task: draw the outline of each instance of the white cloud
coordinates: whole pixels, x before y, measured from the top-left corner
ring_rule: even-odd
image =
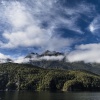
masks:
[[[31,23],[29,21],[31,20],[27,18],[31,18],[31,17],[24,6],[18,2],[12,2],[9,4],[8,2],[8,6],[7,4],[5,11],[5,17],[6,15],[9,22],[10,23],[11,23],[14,28],[24,28],[22,27]]]
[[[4,19],[4,22],[8,23],[12,26],[12,30],[14,28],[24,28],[22,27],[26,25],[29,24],[29,20],[26,18],[31,16],[29,14],[25,9],[26,9],[23,4],[20,4],[20,3],[16,1],[14,2],[15,1],[10,2],[6,1],[3,1],[1,5],[0,3],[0,13],[1,11],[0,15],[0,19],[1,17],[3,21]]]
[[[4,63],[8,62],[8,59],[11,58],[9,55],[6,55],[2,53],[0,53],[0,63]]]
[[[0,59],[4,59],[9,58],[9,55],[5,55],[1,53],[0,54]]]
[[[6,31],[3,35],[5,39],[9,40],[9,42],[8,43],[1,46],[1,47],[6,48],[14,48],[20,46],[24,47],[33,46],[39,46],[45,44],[46,41],[47,43],[48,37],[49,39],[48,34],[45,33],[45,30],[39,29],[37,26],[36,28],[34,27],[30,28],[32,27],[28,27],[25,31],[24,33],[24,31],[20,31],[12,33],[7,33]]]
[[[48,50],[46,49],[53,51],[54,50],[58,50],[63,48],[64,47],[68,47],[76,41],[77,40],[75,40],[68,38],[62,38],[58,36],[54,37],[56,36],[52,37],[47,43],[49,45],[46,45],[46,47],[44,49]]]
[[[100,63],[100,51],[99,53],[100,49],[100,43],[96,44],[95,43],[93,44],[88,44],[84,45],[76,46],[76,50],[73,51],[69,53],[67,57],[68,61],[73,62],[80,61],[89,62],[93,62]]]
[[[90,6],[88,6],[84,4],[80,4],[76,6],[74,7],[76,8],[68,8],[58,7],[58,3],[56,2],[59,0],[48,0],[48,2],[45,0],[34,0],[29,2],[28,0],[22,1],[10,1],[12,0],[6,1],[4,0],[0,6],[0,19],[4,21],[4,25],[8,23],[9,25],[8,29],[5,29],[5,32],[1,35],[8,41],[5,43],[0,42],[0,47],[3,48],[16,48],[21,46],[22,47],[32,47],[36,46],[45,49],[55,50],[60,49],[64,47],[69,46],[74,42],[76,42],[72,39],[66,38],[64,38],[56,33],[55,34],[55,29],[63,25],[68,29],[74,31],[78,33],[83,33],[80,28],[77,24],[78,18],[80,17],[80,13],[83,14],[87,13],[86,14],[91,13],[90,11],[93,7],[89,5]],[[62,11],[62,9],[67,16],[71,16],[69,18],[65,17],[58,13]],[[48,23],[47,28],[45,28],[41,27],[41,23],[44,23],[42,22],[46,22]]]
[[[61,55],[62,56],[48,56],[40,57],[39,60],[48,60],[52,61],[53,59],[53,61],[58,60],[60,61],[65,57]]]
[[[4,7],[5,16],[8,22],[12,25],[12,29],[8,30],[3,33],[3,37],[9,42],[5,43],[0,43],[1,44],[1,48],[15,48],[20,46],[23,47],[36,46],[41,47],[47,49],[49,48],[53,50],[62,48],[64,46],[70,46],[68,45],[72,44],[72,40],[70,39],[64,39],[63,37],[59,37],[59,35],[54,35],[53,30],[53,25],[51,25],[48,29],[42,28],[41,29],[40,23],[42,18],[40,19],[41,18],[37,18],[34,16],[37,14],[36,11],[37,8],[34,8],[33,13],[34,15],[33,15],[25,8],[24,4],[16,1],[15,3],[14,1],[10,3],[6,1],[3,3]],[[37,6],[36,7],[42,6],[42,5],[39,4],[43,2],[40,2],[40,3],[36,1]],[[52,2],[51,1],[51,4],[49,3],[51,6]],[[45,5],[43,5],[43,7],[44,8]],[[41,15],[40,11],[39,14]],[[45,15],[44,12],[43,14]],[[63,46],[62,44],[63,42]]]
[[[55,22],[55,27],[57,25],[61,25],[72,31],[73,31],[79,34],[83,34],[82,29],[81,31],[80,26],[79,28],[77,24],[79,16],[78,15],[74,16],[76,15],[73,16],[75,17],[67,18],[58,17]],[[68,10],[68,12],[69,12],[69,11]]]
[[[19,57],[15,59],[14,60],[15,63],[27,63],[31,61],[29,60],[34,61],[40,61],[44,60],[51,61],[59,61],[63,60],[64,56],[62,55],[58,55],[60,56],[48,56],[38,57],[34,57],[30,59],[31,58],[26,58],[22,56],[23,57]]]
[[[98,34],[100,29],[100,15],[98,15],[98,16],[94,18],[94,20],[90,23],[89,28],[90,32],[92,32],[94,34]]]
[[[24,62],[24,57],[22,56],[19,57],[14,59],[14,63],[20,63]],[[26,63],[28,62],[27,60]]]
[[[43,49],[56,50],[61,49],[61,48],[66,46],[70,46],[75,40],[71,39],[63,38],[59,36],[52,36],[52,38],[49,34],[48,35],[44,29],[40,29],[37,27],[33,29],[33,27],[29,27],[31,28],[27,27],[29,28],[24,32],[9,33],[5,32],[3,35],[5,39],[9,40],[9,42],[5,44],[1,43],[2,44],[1,47],[4,48],[15,48],[19,46],[23,47],[24,45],[24,47],[35,46],[41,47]]]
[[[82,18],[81,15],[81,14],[88,17],[93,17],[94,15],[95,12],[96,14],[95,6],[84,2],[85,3],[80,3],[75,6],[68,8],[70,7],[66,7],[64,10],[66,15],[70,16],[72,17],[68,18],[65,20],[61,18],[61,21],[62,19],[64,23],[67,23],[65,24],[68,29],[76,32],[81,34],[85,33],[81,30],[80,26],[77,25],[79,24],[77,24],[80,18]]]

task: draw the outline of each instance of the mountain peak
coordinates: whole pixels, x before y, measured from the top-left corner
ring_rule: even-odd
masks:
[[[46,50],[45,52],[40,55],[41,56],[55,56],[64,55],[64,54],[59,52]]]
[[[46,50],[46,51],[41,54],[35,53],[31,53],[26,56],[23,60],[23,62],[27,62],[25,63],[29,62],[40,61],[48,60],[49,61],[60,61],[64,59],[65,57],[65,55],[64,54],[59,52]]]
[[[36,53],[33,52],[29,54],[24,58],[33,58],[38,56],[40,54]]]

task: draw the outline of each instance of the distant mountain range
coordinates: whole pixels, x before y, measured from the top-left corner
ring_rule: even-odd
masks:
[[[35,53],[31,53],[24,57],[22,61],[19,63],[24,63],[28,64],[26,63],[30,64],[44,68],[53,69],[60,69],[64,70],[62,69],[73,70],[85,70],[98,74],[100,74],[100,64],[98,63],[85,63],[81,61],[82,62],[68,62],[66,54],[54,51],[50,51],[48,50],[46,51],[41,54]],[[13,62],[12,63],[14,62],[12,59],[8,58],[6,59],[0,59],[0,63],[6,63],[11,62],[9,63]]]
[[[100,74],[100,64],[98,63],[85,63],[81,61],[82,62],[68,62],[66,54],[54,51],[50,51],[48,50],[43,53],[39,55],[40,54],[35,53],[31,53],[26,56],[23,61],[23,63],[27,63],[38,66],[43,68],[56,69],[60,69],[75,70],[85,70],[98,74]]]
[[[46,51],[41,54],[35,53],[31,53],[26,56],[23,61],[24,62],[30,62],[28,63],[35,61],[44,61],[42,60],[51,61],[61,61],[66,58],[66,55],[63,53],[58,52],[54,51],[50,51],[48,50]]]
[[[18,62],[21,63],[31,63],[33,61],[40,61],[45,60],[48,61],[46,60],[50,61],[48,60],[53,61],[59,61],[63,60],[64,56],[65,57],[64,53],[57,52],[55,51],[50,51],[48,50],[42,53],[43,54],[34,53],[26,54],[28,55],[24,57],[22,61]],[[5,57],[1,58],[0,59],[0,63],[4,63],[13,62],[13,63],[17,61],[12,60],[14,59],[8,58],[3,58]]]

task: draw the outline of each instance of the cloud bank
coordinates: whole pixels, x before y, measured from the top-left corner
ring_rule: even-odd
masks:
[[[61,61],[65,58],[64,57],[63,55],[58,55],[60,56],[47,56],[39,57],[27,58],[23,57],[19,57],[16,59],[14,59],[14,62],[17,63],[28,63],[32,61],[40,61],[44,60],[49,61]]]
[[[92,44],[89,44],[76,46],[76,50],[73,51],[69,53],[67,57],[68,61],[72,62],[83,61],[87,63],[90,62],[95,63],[93,62],[100,63],[100,51],[99,53],[100,49],[100,43],[96,44],[96,43]]]

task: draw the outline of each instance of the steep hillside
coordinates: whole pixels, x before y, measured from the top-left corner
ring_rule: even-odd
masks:
[[[41,91],[47,91],[45,90],[54,91],[100,91],[100,76],[86,71],[76,70],[77,71],[66,70],[68,71],[63,70],[53,69],[47,69],[39,68],[39,67],[27,64],[19,64],[8,63],[4,64],[0,64],[0,90],[24,90]]]
[[[82,62],[68,62],[67,59],[67,55],[59,52],[54,51],[50,51],[48,50],[43,53],[42,54],[32,53],[29,54],[24,58],[22,63],[27,63],[37,66],[44,68],[55,69],[62,69],[77,70],[86,70],[100,75],[100,64],[98,63],[85,63],[81,61]]]
[[[58,61],[51,61],[44,60],[40,61],[32,61],[29,63],[43,68],[54,69],[61,69],[74,70],[86,70],[100,75],[100,64],[98,63],[88,63],[80,62],[76,62],[70,63],[72,62]]]

